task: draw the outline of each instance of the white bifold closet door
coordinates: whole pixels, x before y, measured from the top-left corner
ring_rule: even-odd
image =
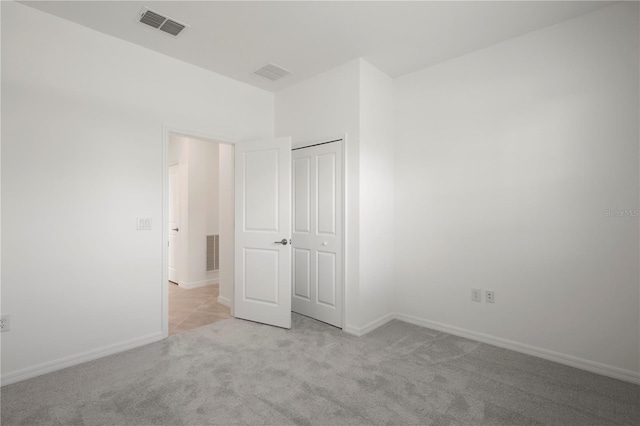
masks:
[[[292,311],[311,317],[338,327],[343,327],[343,236],[342,197],[343,185],[342,140],[314,146],[294,149],[292,153],[293,193],[293,231],[292,235],[293,257]]]

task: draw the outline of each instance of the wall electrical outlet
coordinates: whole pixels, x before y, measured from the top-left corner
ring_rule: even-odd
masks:
[[[485,297],[486,303],[495,303],[495,295],[494,291],[486,291],[485,293]]]
[[[2,332],[9,331],[10,329],[10,316],[9,314],[5,314],[0,316],[0,331]]]
[[[472,295],[471,300],[477,302],[481,302],[481,289],[472,289]]]

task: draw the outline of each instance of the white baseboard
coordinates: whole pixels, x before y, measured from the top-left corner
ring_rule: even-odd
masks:
[[[211,285],[219,284],[219,278],[214,278],[216,279],[209,279],[195,282],[185,283],[183,282],[179,283],[179,286],[186,289],[190,289],[202,287],[206,286]]]
[[[228,307],[231,307],[231,300],[228,298],[222,296],[218,296],[218,303]]]
[[[362,335],[359,328],[354,326],[348,325],[348,324],[343,326],[342,330],[347,333],[353,335],[357,337],[361,337]]]
[[[398,313],[389,313],[361,327],[347,325],[342,329],[347,333],[360,337],[378,328],[394,319],[431,329],[489,344],[499,347],[530,355],[576,368],[613,378],[640,385],[640,372],[633,371],[592,361],[566,354],[560,353],[537,347],[453,326],[409,315]]]
[[[29,367],[17,371],[4,374],[0,377],[1,386],[4,386],[76,365],[121,352],[158,341],[163,339],[162,333],[158,332],[142,337],[92,350]]]
[[[636,384],[640,384],[640,373],[584,359],[570,355],[556,352],[541,348],[469,330],[432,321],[409,315],[395,313],[393,318],[409,323],[444,332],[454,335],[467,338],[499,347],[534,356],[576,368],[613,378]]]
[[[548,360],[605,376],[640,385],[640,373],[540,348],[433,321],[409,315],[396,313],[389,313],[361,327],[346,325],[342,330],[348,333],[360,337],[378,328],[394,319],[420,326],[485,343]],[[5,374],[0,377],[0,386],[18,382],[48,373],[121,352],[158,341],[163,339],[162,333],[155,333],[146,336],[59,359]],[[230,306],[232,301],[219,295],[218,302],[226,306]]]
[[[355,336],[360,337],[380,327],[395,318],[395,314],[390,313],[371,322],[362,327],[357,327],[350,325],[345,325],[343,329],[344,332],[351,334]]]

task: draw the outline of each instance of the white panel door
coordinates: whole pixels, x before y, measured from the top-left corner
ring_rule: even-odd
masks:
[[[293,237],[293,269],[292,310],[299,313],[339,327],[343,327],[343,312],[342,253],[343,249],[342,210],[342,141],[338,141],[305,148],[293,149]]]
[[[179,283],[178,258],[178,250],[179,214],[180,210],[179,205],[179,165],[174,165],[169,167],[169,222],[168,241],[168,279],[175,283]]]
[[[236,229],[234,305],[234,313],[235,317],[286,328],[291,328],[291,247],[290,243],[291,221],[291,138],[280,138],[273,140],[245,142],[235,144],[235,193]]]

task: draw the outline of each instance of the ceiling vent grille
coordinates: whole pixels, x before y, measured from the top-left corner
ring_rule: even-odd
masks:
[[[162,25],[159,29],[168,33],[174,36],[177,36],[185,27],[185,25],[179,23],[169,19],[167,19]]]
[[[147,8],[143,8],[139,15],[139,22],[147,25],[171,35],[176,36],[182,32],[187,26],[187,25],[162,15],[157,12]]]
[[[270,63],[257,70],[253,73],[274,82],[290,74],[290,72],[283,68],[271,63]]]

